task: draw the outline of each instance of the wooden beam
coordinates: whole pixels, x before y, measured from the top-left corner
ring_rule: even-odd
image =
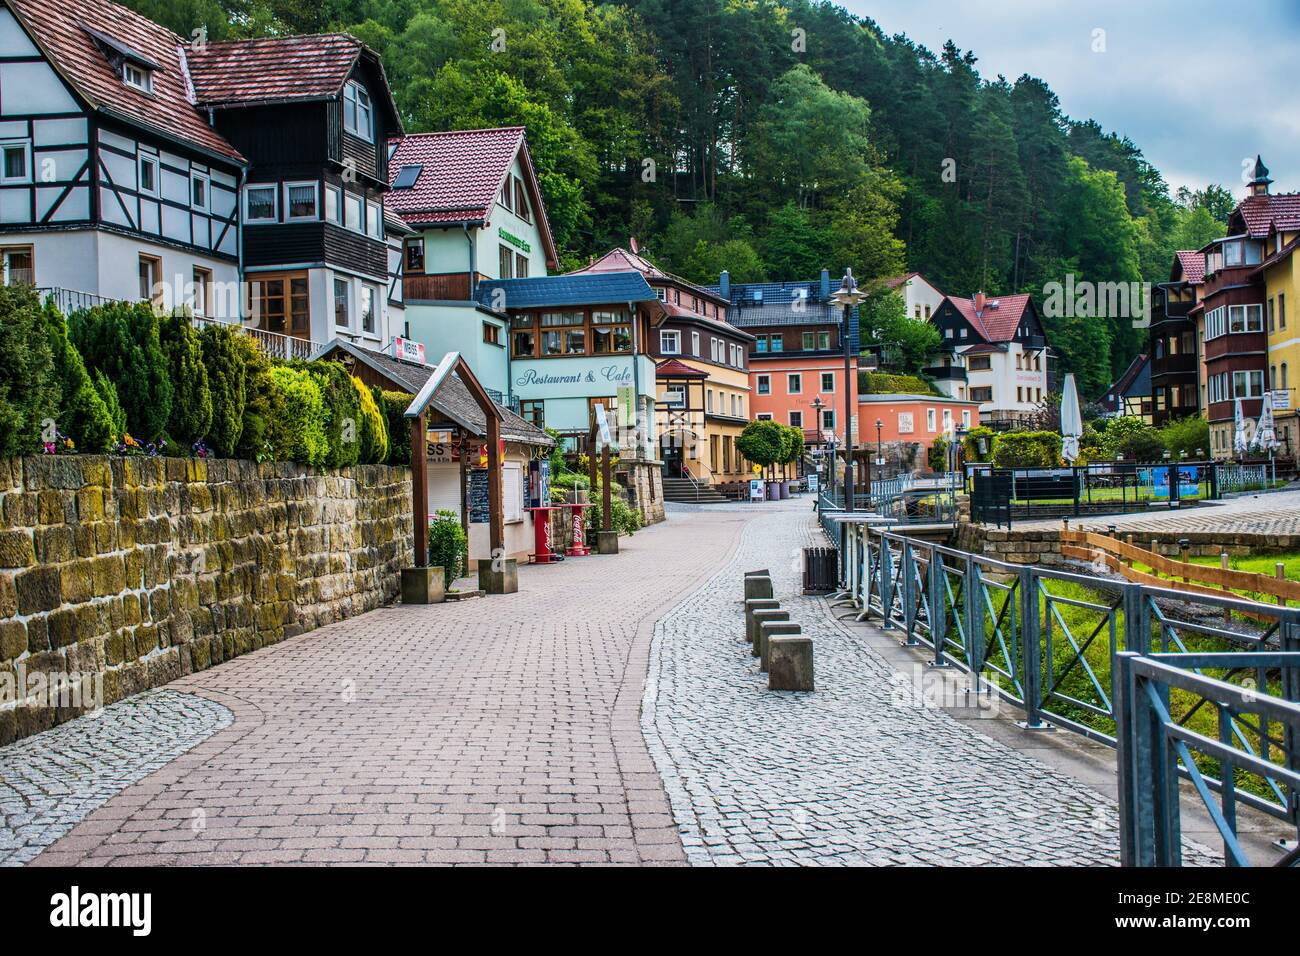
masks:
[[[414,526],[414,558],[413,567],[428,567],[428,483],[426,421],[426,414],[422,411],[411,419],[411,462]]]
[[[602,458],[601,467],[603,484],[602,503],[603,530],[607,532],[612,530],[611,489],[612,480],[611,471],[611,459],[609,447],[605,445],[602,450]]]
[[[499,414],[494,414],[485,410],[487,419],[489,508],[490,512],[489,521],[490,555],[494,561],[500,556],[504,556],[504,529],[502,476],[503,470],[501,442],[501,419]]]

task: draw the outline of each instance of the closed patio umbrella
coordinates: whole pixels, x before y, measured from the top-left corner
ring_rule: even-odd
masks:
[[[1243,411],[1242,402],[1239,397],[1235,400],[1234,415],[1234,427],[1233,448],[1236,455],[1244,455],[1249,446],[1246,421]]]
[[[1068,464],[1072,464],[1079,456],[1079,440],[1083,434],[1083,424],[1074,374],[1066,374],[1062,396],[1060,417],[1062,438],[1062,456]]]

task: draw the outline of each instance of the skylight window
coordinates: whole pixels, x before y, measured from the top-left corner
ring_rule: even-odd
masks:
[[[393,189],[408,189],[414,187],[422,171],[422,165],[416,164],[402,166],[392,186]]]
[[[153,80],[152,71],[130,62],[124,62],[123,67],[123,80],[127,85],[146,93],[153,93]]]

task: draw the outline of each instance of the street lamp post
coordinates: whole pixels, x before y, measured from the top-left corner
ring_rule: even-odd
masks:
[[[882,469],[882,480],[883,478],[883,469],[884,463],[882,433],[883,427],[883,421],[879,418],[876,422],[877,438],[877,449],[876,466]]]
[[[823,405],[819,395],[814,397],[812,404],[815,416],[816,433],[820,437],[822,428],[821,423],[821,412]],[[821,489],[819,486],[815,501],[819,511],[820,509]],[[820,480],[820,468],[816,469]]]
[[[845,434],[844,443],[846,462],[844,483],[846,491],[845,495],[846,511],[852,512],[854,508],[853,453],[853,402],[854,384],[852,380],[850,323],[854,312],[865,295],[859,291],[850,269],[846,268],[840,288],[830,299],[843,308],[842,340],[844,360],[845,412],[844,416]]]

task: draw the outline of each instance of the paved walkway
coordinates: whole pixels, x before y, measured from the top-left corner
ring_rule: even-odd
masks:
[[[916,665],[916,675],[901,675],[863,640],[862,626],[851,629],[834,618],[825,599],[799,596],[798,549],[813,542],[814,526],[804,509],[769,509],[747,526],[736,556],[709,582],[658,623],[641,719],[652,754],[663,775],[689,862],[702,865],[773,864],[1109,865],[1118,863],[1118,809],[1112,800],[1026,754],[993,740],[922,699],[926,665]],[[760,567],[770,568],[777,597],[814,639],[817,690],[813,694],[772,693],[743,639],[742,573]],[[1188,843],[1186,862],[1211,862],[1207,852]]]
[[[74,721],[0,752],[0,774],[11,786],[0,794],[0,848],[35,865],[417,863],[1114,863],[1115,805],[1088,787],[920,702],[920,694],[818,598],[793,598],[800,548],[817,534],[806,499],[781,503],[674,508],[670,521],[623,540],[624,554],[521,569],[519,594],[430,607],[390,607],[312,632],[173,683],[164,691],[125,702],[104,717]],[[771,567],[780,593],[816,640],[818,690],[811,695],[771,694],[740,641],[740,571]]]
[[[1171,511],[1134,512],[1122,515],[1087,516],[1071,520],[1071,525],[1079,524],[1088,527],[1103,527],[1113,524],[1127,531],[1169,531],[1247,533],[1286,536],[1300,536],[1300,490],[1288,490],[1255,495],[1248,495]],[[1062,523],[1060,518],[1045,520],[1015,521],[1013,527],[1018,530],[1058,530]]]
[[[659,777],[645,749],[637,717],[654,621],[727,559],[746,517],[733,510],[660,524],[623,541],[622,555],[569,561],[557,566],[521,568],[519,594],[427,607],[390,607],[295,638],[169,685],[229,707],[236,722],[98,808],[34,861],[39,864],[456,863],[674,863],[684,857]],[[40,736],[31,745],[51,753],[67,738]],[[49,732],[68,735],[85,720]]]

